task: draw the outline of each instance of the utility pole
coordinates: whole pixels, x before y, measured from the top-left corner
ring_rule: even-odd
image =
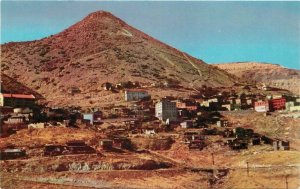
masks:
[[[285,176],[286,184],[286,189],[288,189],[288,175]]]
[[[249,162],[246,162],[247,166],[247,175],[249,178]]]

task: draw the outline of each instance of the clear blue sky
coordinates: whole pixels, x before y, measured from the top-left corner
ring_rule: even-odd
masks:
[[[12,41],[25,41],[39,39],[59,32],[80,20],[91,12],[99,10],[109,11],[129,24],[166,43],[188,53],[209,63],[233,62],[238,61],[256,61],[274,63],[280,64],[286,67],[300,69],[300,2],[180,2],[85,2],[81,1],[49,2],[14,2],[1,1],[1,44]]]

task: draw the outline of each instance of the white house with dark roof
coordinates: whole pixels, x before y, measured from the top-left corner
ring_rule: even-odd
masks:
[[[144,90],[134,89],[135,90],[131,89],[130,90],[126,90],[125,93],[125,101],[132,101],[139,100],[150,97],[150,96],[147,91]]]

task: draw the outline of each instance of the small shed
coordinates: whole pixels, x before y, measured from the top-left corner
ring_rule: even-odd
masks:
[[[195,123],[191,120],[185,120],[187,121],[183,121],[181,124],[180,122],[181,127],[185,129],[188,128],[192,128],[193,127],[193,123]]]
[[[281,151],[286,150],[290,150],[290,145],[289,141],[279,140],[281,139],[277,139],[273,141],[273,148],[276,152],[277,150]]]
[[[226,120],[220,120],[218,121],[217,122],[217,127],[227,127],[228,125],[228,121]]]
[[[99,143],[100,148],[103,150],[111,150],[113,146],[113,141],[109,139],[101,139]]]
[[[3,160],[14,159],[26,156],[26,154],[25,150],[20,149],[16,148],[9,148],[7,149],[1,150],[0,153],[0,159]]]
[[[156,134],[155,129],[151,128],[148,128],[144,130],[144,133],[147,135],[155,135]]]

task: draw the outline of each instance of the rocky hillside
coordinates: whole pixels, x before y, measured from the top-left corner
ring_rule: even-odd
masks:
[[[277,64],[262,63],[256,62],[237,62],[239,63],[234,63],[216,64],[217,67],[245,80],[256,82],[264,83],[269,86],[285,89],[289,90],[295,94],[300,94],[300,70],[291,69],[285,68]]]
[[[23,94],[33,94],[35,97],[40,98],[44,98],[41,95],[29,88],[25,86],[21,83],[18,82],[14,79],[4,74],[1,74],[1,93],[6,93]]]
[[[236,80],[233,76],[222,70],[203,62],[165,44],[128,25],[123,21],[108,12],[100,11],[91,14],[72,26],[57,34],[40,40],[25,42],[13,42],[1,45],[2,57],[2,64],[1,68],[2,72],[42,94],[49,102],[57,103],[63,105],[73,105],[94,104],[99,102],[105,96],[111,95],[101,89],[101,84],[108,81],[115,83],[122,81],[138,81],[146,85],[172,80],[178,82],[183,86],[193,88],[202,86],[204,84],[208,86],[232,86]],[[74,89],[79,93],[74,97],[67,94]],[[108,97],[106,101],[111,101]]]

